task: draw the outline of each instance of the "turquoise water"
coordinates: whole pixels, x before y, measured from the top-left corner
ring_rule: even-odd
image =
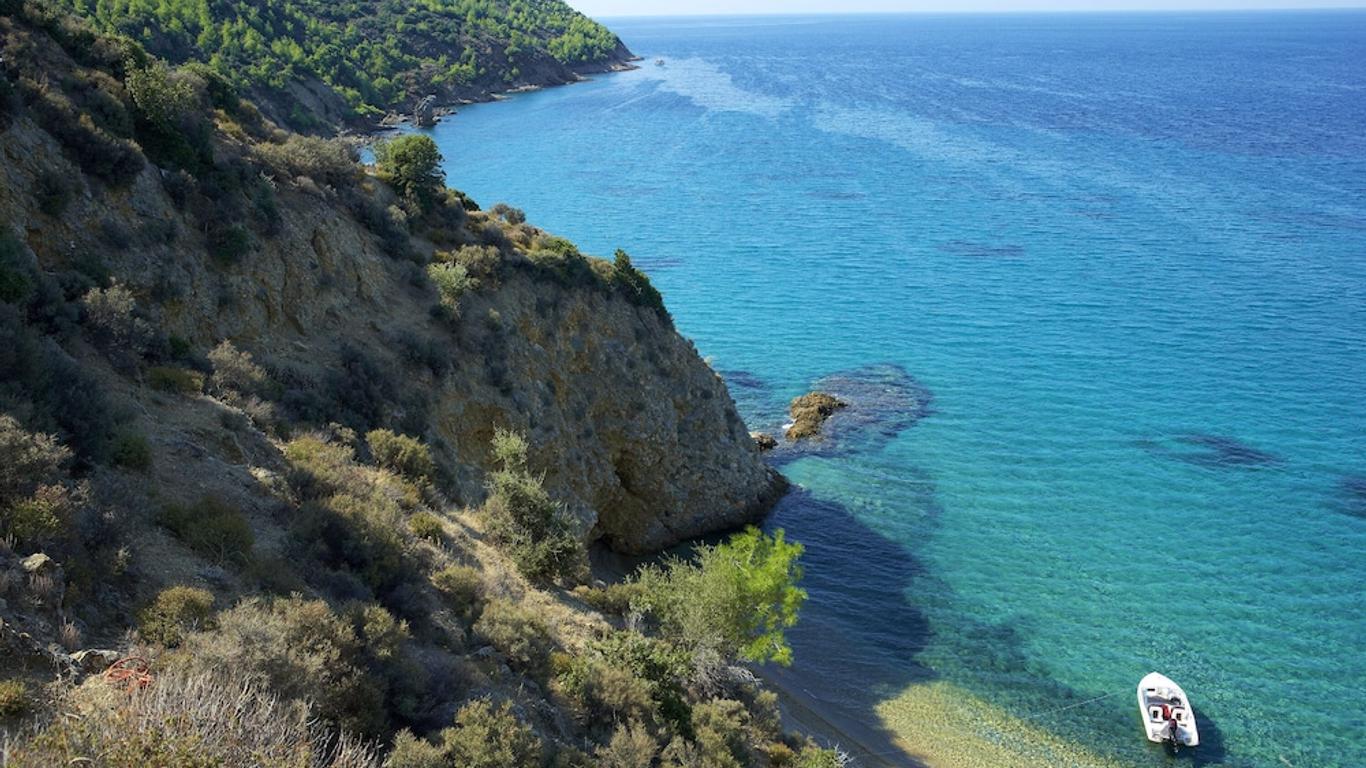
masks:
[[[798,662],[789,676],[846,716],[874,724],[873,706],[924,680],[944,680],[1128,765],[1163,765],[1170,758],[1141,742],[1132,699],[1135,681],[1154,668],[1185,684],[1204,720],[1199,763],[1244,766],[1366,766],[1366,157],[1366,12],[1288,14],[1017,16],[620,20],[612,26],[646,62],[640,70],[466,109],[434,130],[452,183],[485,204],[511,200],[535,222],[602,255],[622,246],[652,273],[681,329],[726,376],[751,426],[779,426],[785,401],[831,373],[866,382],[872,364],[897,392],[931,402],[918,417],[850,428],[848,438],[818,454],[782,457],[784,471],[802,487],[773,517],[808,546],[809,604],[795,639]],[[1055,708],[1109,694],[1061,716]]]

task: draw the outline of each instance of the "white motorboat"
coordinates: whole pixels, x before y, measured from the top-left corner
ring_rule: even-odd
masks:
[[[1151,672],[1138,683],[1137,698],[1147,737],[1150,741],[1170,744],[1174,746],[1198,746],[1199,738],[1194,711],[1183,689],[1167,677],[1157,672]]]

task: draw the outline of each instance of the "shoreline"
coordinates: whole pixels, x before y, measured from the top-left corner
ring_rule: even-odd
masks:
[[[857,766],[864,768],[929,768],[928,764],[914,756],[898,738],[889,732],[836,715],[829,707],[793,681],[783,681],[784,670],[752,668],[766,688],[777,694],[785,729],[791,729],[813,739],[822,747],[835,748],[849,755]]]
[[[443,102],[433,107],[433,123],[427,126],[415,126],[413,112],[390,111],[367,126],[353,131],[344,128],[338,135],[352,135],[368,139],[372,139],[405,126],[433,128],[447,118],[457,114],[460,108],[477,104],[494,103],[522,94],[535,92],[551,88],[570,86],[592,80],[592,75],[620,73],[641,69],[637,62],[643,61],[642,57],[633,54],[629,57],[572,69],[574,79],[562,82],[526,83],[506,89],[483,91],[473,95]]]

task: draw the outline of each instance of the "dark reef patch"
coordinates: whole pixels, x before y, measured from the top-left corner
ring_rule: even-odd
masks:
[[[1366,519],[1366,475],[1349,475],[1342,478],[1339,483],[1340,499],[1343,509],[1346,513],[1355,517]]]
[[[939,251],[953,255],[974,258],[1009,259],[1021,258],[1025,255],[1025,247],[1015,244],[998,244],[961,240],[952,240],[941,243],[936,246]]]
[[[1284,464],[1284,459],[1276,454],[1254,447],[1233,437],[1201,433],[1187,433],[1172,438],[1169,442],[1147,439],[1139,441],[1138,445],[1153,455],[1211,468],[1231,468],[1272,467]]]
[[[771,388],[764,380],[754,373],[743,370],[726,370],[718,372],[728,386],[754,390],[767,390]]]

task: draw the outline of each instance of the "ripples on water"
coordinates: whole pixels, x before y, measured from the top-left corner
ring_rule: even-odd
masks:
[[[784,471],[801,485],[772,518],[806,543],[810,601],[794,637],[798,660],[784,680],[820,693],[834,712],[875,726],[877,704],[934,680],[1127,765],[1161,765],[1166,758],[1142,742],[1131,700],[1139,676],[1156,668],[1184,683],[1205,720],[1200,762],[1241,766],[1352,766],[1366,753],[1366,342],[1366,13],[1020,16],[621,21],[615,25],[631,48],[660,66],[469,109],[436,129],[452,182],[482,202],[513,201],[536,222],[603,255],[623,246],[651,270],[680,326],[723,372],[751,426],[780,425],[788,400],[836,373],[879,370],[933,398],[933,411],[898,417],[923,401],[909,394],[822,449],[784,457]],[[1110,693],[1062,718],[1039,714]]]

